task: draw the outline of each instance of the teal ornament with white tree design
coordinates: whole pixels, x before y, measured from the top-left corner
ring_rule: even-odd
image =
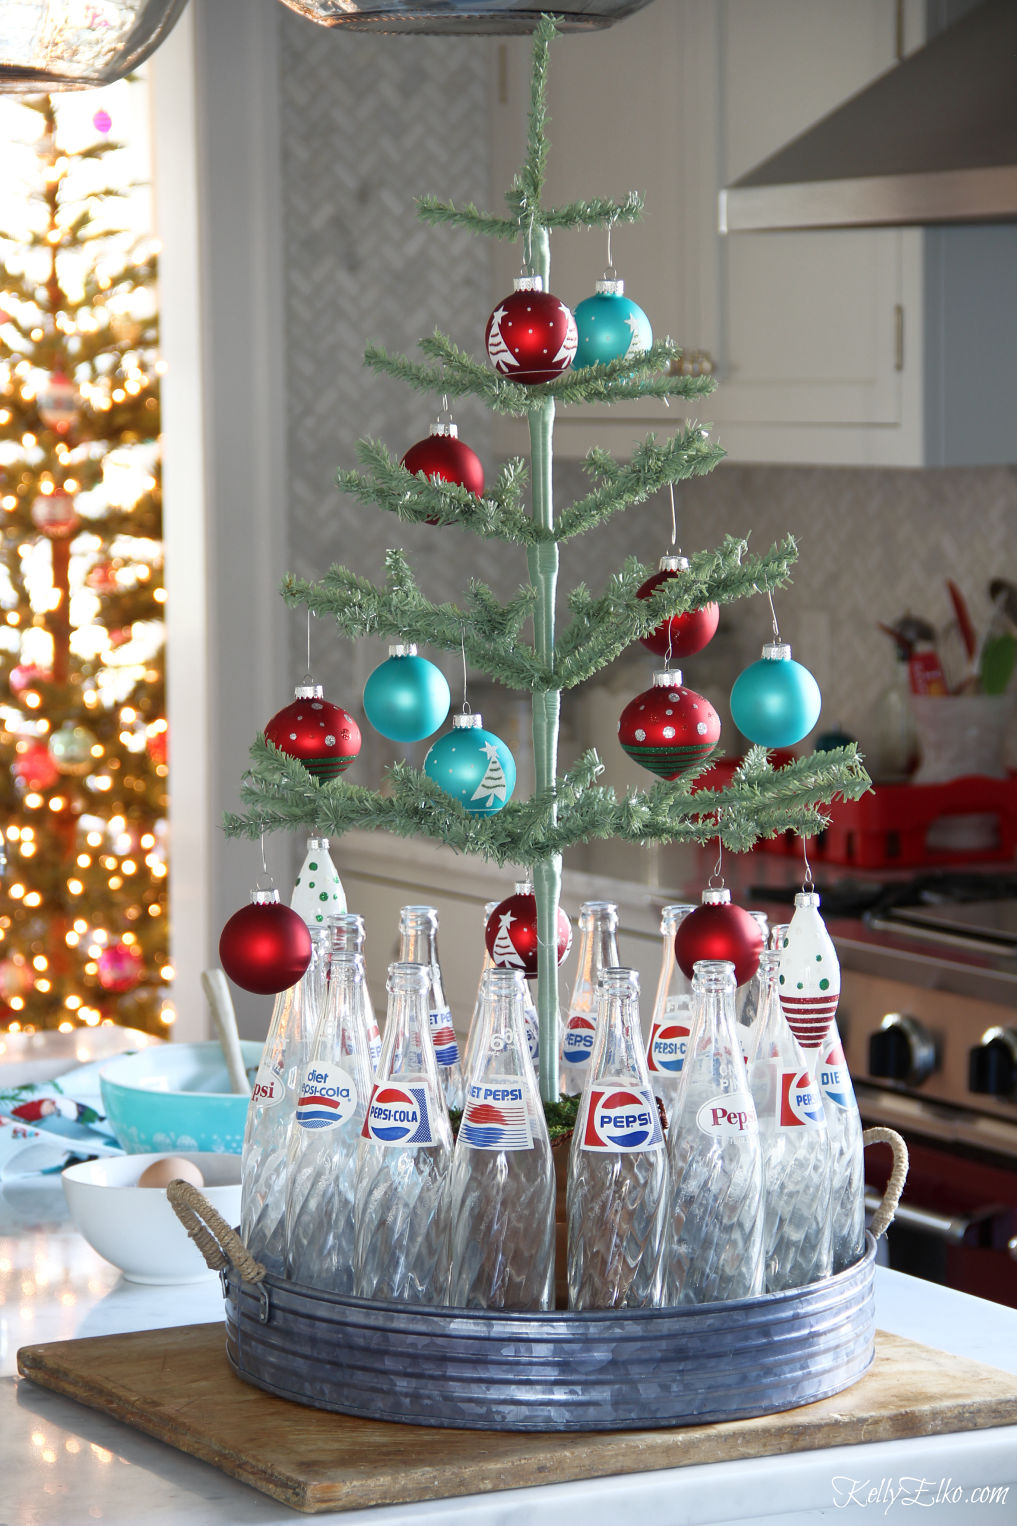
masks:
[[[510,750],[503,740],[483,727],[482,715],[475,713],[464,713],[454,716],[451,731],[443,735],[431,746],[424,760],[424,771],[429,777],[473,815],[490,816],[501,810],[511,797],[516,781],[516,766]]]
[[[307,852],[302,866],[297,876],[290,904],[311,930],[324,925],[329,917],[345,914],[347,910],[347,900],[339,873],[330,855],[328,838],[310,837],[307,843]]]

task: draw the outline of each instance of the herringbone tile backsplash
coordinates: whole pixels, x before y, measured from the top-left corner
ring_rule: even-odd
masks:
[[[478,356],[492,299],[485,244],[454,231],[426,229],[415,217],[413,197],[427,191],[490,205],[487,169],[487,52],[482,40],[334,36],[289,15],[283,18],[281,55],[286,289],[290,570],[313,577],[337,560],[377,579],[387,545],[405,546],[428,596],[457,599],[471,575],[507,594],[526,576],[523,557],[500,543],[401,523],[341,498],[333,484],[337,466],[352,463],[357,438],[377,435],[397,454],[426,433],[438,403],[362,369],[359,358],[369,340],[406,353],[437,325]],[[826,698],[819,729],[839,724],[870,746],[873,701],[891,677],[891,645],[877,627],[910,610],[945,628],[951,617],[944,579],[952,576],[968,594],[977,623],[988,617],[988,578],[999,574],[1017,579],[1017,472],[1013,468],[931,471],[725,466],[680,492],[680,538],[686,550],[713,543],[723,531],[749,536],[759,548],[791,530],[802,551],[793,587],[776,598],[782,635],[819,680]],[[630,551],[651,562],[669,546],[670,517],[664,496],[603,527],[563,554],[563,588],[586,577],[594,587]],[[714,644],[688,664],[686,679],[721,707],[733,678],[769,635],[769,614],[763,600],[729,606]],[[380,642],[349,643],[324,627],[312,633],[312,664],[331,698],[356,712],[366,675],[385,654]],[[562,742],[566,756],[595,731],[647,682],[651,663],[640,648],[603,678],[613,695],[588,697],[573,706]],[[525,729],[519,709],[502,693],[486,694],[479,679],[470,682],[473,702],[525,755]],[[486,414],[464,403],[456,412],[461,432],[493,472]],[[562,503],[583,490],[575,463],[559,463],[556,481]],[[391,755],[367,727],[362,782]],[[292,617],[293,671],[304,667],[304,622]],[[438,655],[459,699],[456,659]]]

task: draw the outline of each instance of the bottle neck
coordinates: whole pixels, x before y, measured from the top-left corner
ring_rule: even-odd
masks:
[[[596,990],[598,980],[602,970],[618,966],[618,956],[616,936],[617,918],[617,907],[610,903],[586,903],[581,909],[579,919],[581,938],[577,985],[584,984]]]
[[[478,1033],[467,1084],[475,1085],[491,1076],[525,1077],[532,1082],[532,1068],[529,1056],[524,1020],[525,982],[520,971],[492,968],[483,973],[479,992]]]
[[[736,984],[733,964],[726,961],[701,961],[695,965],[692,983],[692,1032],[688,1062],[704,1055],[716,1060],[735,1055],[744,1070],[741,1048],[735,1034],[735,1006]]]
[[[432,907],[407,907],[402,909],[400,917],[400,962],[430,966],[436,963],[437,914]]]
[[[400,961],[389,966],[387,985],[388,1001],[385,1041],[378,1074],[387,1078],[399,1075],[423,1077],[433,1082],[436,1092],[440,1094],[433,1043],[430,1036],[428,995],[430,982],[427,968],[419,963]]]
[[[597,1017],[591,1065],[594,1080],[624,1080],[637,1085],[647,1085],[639,1007],[639,983],[637,971],[613,966],[601,977],[597,990]]]

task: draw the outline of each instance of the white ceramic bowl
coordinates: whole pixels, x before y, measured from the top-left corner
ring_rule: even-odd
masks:
[[[75,1227],[98,1254],[122,1271],[127,1280],[151,1284],[190,1283],[213,1275],[177,1217],[163,1189],[136,1186],[139,1176],[152,1162],[164,1158],[164,1153],[112,1157],[70,1166],[61,1174],[64,1192]],[[231,1226],[237,1226],[240,1216],[240,1156],[220,1153],[176,1151],[198,1167],[206,1182],[201,1192]]]

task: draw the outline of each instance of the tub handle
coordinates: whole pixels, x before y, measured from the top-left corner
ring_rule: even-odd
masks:
[[[253,1258],[237,1232],[231,1227],[193,1184],[175,1178],[167,1187],[167,1197],[177,1216],[202,1255],[210,1269],[222,1272],[231,1266],[247,1284],[259,1284],[266,1275],[266,1268]]]
[[[888,1144],[892,1150],[894,1164],[882,1198],[875,1210],[869,1227],[874,1238],[878,1240],[886,1231],[893,1219],[906,1181],[909,1161],[907,1146],[901,1135],[895,1130],[882,1126],[867,1128],[863,1133],[863,1147],[879,1143]]]

